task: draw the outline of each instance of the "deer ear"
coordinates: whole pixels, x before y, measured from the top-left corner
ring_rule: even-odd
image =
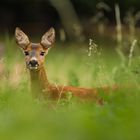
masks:
[[[55,32],[54,28],[51,28],[42,36],[41,43],[45,48],[49,48],[51,44],[52,45],[54,43],[55,37]]]
[[[27,35],[23,32],[20,28],[16,27],[15,32],[15,36],[17,44],[24,49],[25,49],[25,48],[30,42]]]

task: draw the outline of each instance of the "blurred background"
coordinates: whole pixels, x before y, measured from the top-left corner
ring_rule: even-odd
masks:
[[[13,35],[15,27],[18,26],[22,28],[23,30],[31,35],[32,35],[33,33],[34,37],[42,35],[48,28],[52,26],[56,29],[57,35],[57,39],[60,41],[65,41],[70,40],[75,41],[84,41],[90,38],[94,35],[101,37],[114,37],[116,25],[121,25],[121,31],[127,35],[129,31],[133,37],[139,31],[140,21],[140,1],[138,0],[79,0],[22,0],[5,0],[1,1],[0,8],[0,34],[2,35],[6,33]],[[134,29],[137,28],[137,30]]]

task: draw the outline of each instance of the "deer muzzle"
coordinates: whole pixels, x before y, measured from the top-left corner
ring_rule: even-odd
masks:
[[[28,64],[28,68],[31,69],[38,69],[38,67],[39,65],[37,60],[30,60]]]

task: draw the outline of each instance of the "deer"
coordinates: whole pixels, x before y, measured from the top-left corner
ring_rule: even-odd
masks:
[[[116,86],[110,87],[93,88],[89,89],[85,88],[70,86],[57,85],[50,83],[47,77],[47,73],[45,69],[44,63],[46,55],[47,55],[50,48],[52,47],[55,40],[55,30],[54,28],[50,28],[42,37],[40,43],[31,43],[27,35],[18,27],[16,27],[15,32],[15,36],[16,42],[18,45],[22,50],[25,56],[25,59],[26,67],[29,71],[30,77],[31,91],[34,98],[41,99],[49,99],[57,101],[58,100],[67,98],[67,94],[70,93],[71,93],[72,97],[74,97],[78,98],[83,101],[93,101],[98,103],[101,104],[103,103],[103,100],[99,93],[102,91],[105,92],[109,92],[109,90],[113,90],[116,89]]]

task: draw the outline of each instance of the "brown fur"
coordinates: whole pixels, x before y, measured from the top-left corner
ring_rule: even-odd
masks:
[[[67,94],[70,93],[73,97],[77,97],[82,101],[94,101],[100,104],[104,103],[103,102],[103,100],[98,93],[103,92],[106,94],[110,93],[108,92],[117,89],[117,86],[110,87],[94,88],[91,89],[81,88],[70,86],[62,86],[58,85],[50,84],[47,78],[46,71],[45,73],[45,68],[43,66],[39,69],[35,71],[30,70],[31,84],[31,88],[33,95],[34,96],[38,98],[45,98],[49,99],[58,100],[63,98],[67,98]]]

